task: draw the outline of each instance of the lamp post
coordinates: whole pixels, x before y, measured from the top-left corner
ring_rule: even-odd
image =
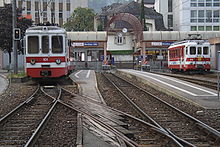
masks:
[[[17,28],[16,22],[17,24],[17,20],[16,5],[16,0],[13,0],[12,3],[12,24],[13,32],[12,43],[14,59],[14,74],[17,74],[18,72],[18,59],[17,46],[17,42],[15,40],[15,34],[16,36],[15,31],[16,26]]]

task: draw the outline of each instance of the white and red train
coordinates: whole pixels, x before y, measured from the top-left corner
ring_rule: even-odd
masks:
[[[168,49],[168,68],[173,72],[179,71],[186,72],[197,72],[197,71],[201,72],[205,72],[210,71],[210,44],[205,40],[184,40],[186,41],[177,42],[172,44]]]
[[[26,30],[25,36],[24,40],[25,40],[25,63],[26,74],[31,77],[34,78],[41,78],[45,77],[50,78],[55,78],[65,76],[69,74],[74,68],[75,67],[71,65],[70,58],[69,48],[68,44],[67,35],[65,30],[59,27],[53,26],[39,26],[35,27],[32,27]]]

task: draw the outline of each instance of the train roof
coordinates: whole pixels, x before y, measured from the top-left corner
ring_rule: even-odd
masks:
[[[195,44],[205,44],[209,45],[210,43],[206,40],[185,40],[183,41],[175,42],[172,44],[171,44],[169,48],[175,46],[186,45],[193,44],[197,45]]]
[[[50,33],[52,34],[57,33],[62,33],[66,34],[66,30],[62,28],[55,26],[34,26],[36,27],[31,27],[26,30],[26,34],[39,34],[44,33],[42,34],[47,33],[51,34]]]

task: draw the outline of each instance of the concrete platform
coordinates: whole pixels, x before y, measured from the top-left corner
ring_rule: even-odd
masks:
[[[7,88],[9,83],[6,77],[6,74],[1,72],[0,70],[0,96]]]
[[[175,78],[162,75],[159,75],[147,72],[140,71],[128,69],[121,69],[117,71],[122,74],[130,76],[134,76],[141,82],[145,83],[154,87],[166,93],[182,98],[186,99],[186,100],[196,104],[207,109],[220,109],[220,99],[218,99],[218,96],[217,91],[194,84],[181,80]]]
[[[97,87],[97,83],[95,74],[94,70],[81,70],[77,71],[78,72],[72,74],[71,77],[73,80],[74,81],[79,85],[80,90],[80,94],[84,96],[87,96],[94,99],[95,100],[102,102],[104,102],[104,101],[100,95],[98,90]]]
[[[105,103],[100,94],[97,88],[97,83],[95,73],[93,70],[80,70],[70,75],[70,77],[73,81],[77,83],[80,88],[80,92],[79,94],[83,96],[86,96],[86,98],[78,97],[71,101],[74,105],[80,106],[81,110],[85,110],[88,111],[101,120],[106,124],[108,124],[115,128],[115,127],[119,127],[125,125],[124,123],[119,120],[123,119],[116,113],[105,107]],[[122,141],[116,136],[96,123],[89,117],[84,115],[82,119],[83,121],[83,147],[116,147],[123,146]]]

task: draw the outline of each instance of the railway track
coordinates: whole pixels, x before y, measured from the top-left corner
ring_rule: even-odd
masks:
[[[70,110],[66,107],[61,105],[58,101],[61,96],[61,91],[55,87],[49,88],[51,89],[45,91],[44,87],[37,86],[38,88],[28,99],[13,110],[2,118],[0,120],[0,146],[26,146],[26,147],[35,145],[40,146],[45,146],[43,145],[51,146],[56,145],[60,146],[65,145],[75,145],[76,137],[76,122],[76,111]],[[66,130],[66,134],[62,134],[62,130]],[[67,124],[65,120],[69,120],[69,125]],[[65,115],[64,114],[69,111],[72,111]],[[53,93],[53,96],[49,95]],[[51,130],[48,132],[48,128]],[[59,124],[60,126],[56,125]]]
[[[125,142],[126,146],[139,146],[143,145],[152,146],[182,146],[178,141],[161,128],[155,126],[145,121],[127,113],[118,110],[105,105],[90,98],[89,97],[81,96],[74,94],[65,89],[62,89],[67,93],[71,93],[73,99],[66,97],[62,102],[82,113],[89,116],[90,117],[99,124],[106,129],[110,131],[123,141]],[[74,99],[78,99],[76,100],[83,99],[81,100],[87,103],[91,103],[95,107],[100,107],[100,109],[103,109],[108,112],[108,111],[112,111],[117,114],[121,117],[123,117],[124,118],[119,120],[123,122],[115,126],[114,124],[112,127],[112,122],[116,121],[111,119],[108,116],[104,115],[102,110],[101,112],[101,110],[94,114],[92,113],[82,106],[79,109],[79,106],[76,101],[72,100]],[[108,120],[109,124],[102,120]],[[145,144],[141,144],[141,142],[145,142]],[[124,127],[124,129],[120,129],[122,128],[120,126]],[[138,140],[136,137],[133,136],[138,136]],[[71,94],[66,94],[69,95]]]
[[[185,146],[218,146],[220,145],[218,141],[220,137],[220,133],[214,129],[208,126],[207,125],[172,106],[147,92],[128,82],[122,79],[111,74],[105,74],[106,78],[116,87],[116,89],[120,91],[121,95],[128,100],[130,104],[134,102],[136,106],[140,107],[139,109],[143,111],[148,115],[147,119],[151,118],[151,123],[166,130],[169,134],[175,138]],[[135,108],[138,112],[137,108]]]
[[[202,86],[212,89],[217,90],[217,79],[211,78],[214,80],[205,80],[204,78],[200,78],[200,79],[194,77],[190,77],[185,75],[171,74],[167,73],[155,72],[150,72],[153,73],[163,75],[172,77],[176,78],[189,82]]]

